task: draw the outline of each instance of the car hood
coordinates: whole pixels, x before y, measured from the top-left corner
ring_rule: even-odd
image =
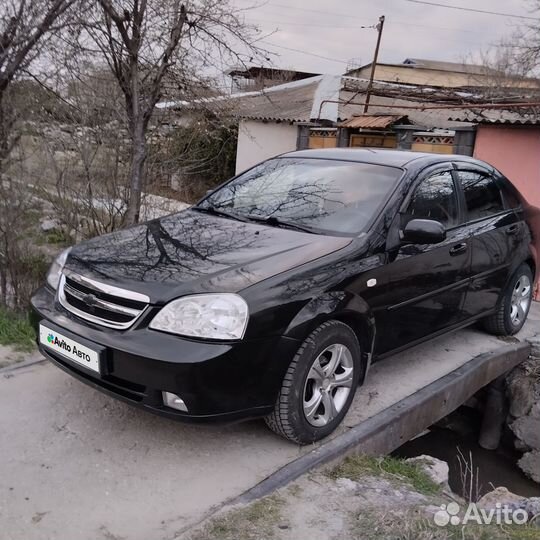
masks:
[[[102,282],[147,294],[153,303],[161,303],[183,294],[206,292],[237,292],[267,278],[338,250],[351,243],[351,238],[318,235],[253,223],[247,223],[190,210],[182,212],[90,240],[73,247],[66,262],[66,269]]]

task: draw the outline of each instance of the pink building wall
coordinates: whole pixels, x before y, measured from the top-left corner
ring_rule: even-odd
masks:
[[[530,203],[540,208],[540,128],[510,127],[479,125],[477,129],[474,156],[491,164],[498,169],[511,180]]]
[[[479,125],[477,129],[474,156],[491,164],[499,170],[513,182],[530,204],[540,208],[540,128],[532,127],[508,127]],[[537,283],[537,291],[536,300],[540,299],[540,291]],[[540,238],[540,229],[536,233],[536,239]]]

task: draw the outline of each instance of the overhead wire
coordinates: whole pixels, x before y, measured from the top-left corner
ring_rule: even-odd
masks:
[[[427,0],[403,0],[410,3],[426,5],[443,8],[464,11],[490,15],[506,17],[529,20],[540,21],[540,17],[534,17],[501,12],[480,9],[454,5],[436,2],[434,2]]]

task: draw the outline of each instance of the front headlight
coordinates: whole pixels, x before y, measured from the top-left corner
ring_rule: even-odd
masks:
[[[213,339],[233,340],[242,338],[245,332],[249,316],[247,304],[243,298],[238,295],[229,293],[220,293],[218,294],[203,294],[186,296],[173,301],[162,308],[150,323],[149,328],[186,336]]]
[[[60,253],[56,258],[49,269],[48,274],[47,272],[46,280],[50,287],[55,290],[57,289],[64,266],[71,248],[68,248]]]

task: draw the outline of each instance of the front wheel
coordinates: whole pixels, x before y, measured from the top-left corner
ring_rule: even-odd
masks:
[[[361,350],[355,334],[349,326],[341,322],[333,320],[324,323],[312,332],[301,345],[286,373],[274,410],[265,420],[268,426],[276,433],[296,443],[307,444],[321,439],[333,432],[342,420],[350,406],[356,390],[362,369]]]
[[[513,275],[506,290],[500,302],[497,312],[484,320],[484,326],[487,331],[496,335],[509,336],[518,332],[524,325],[531,305],[533,289],[533,278],[531,268],[526,264],[522,264]]]

